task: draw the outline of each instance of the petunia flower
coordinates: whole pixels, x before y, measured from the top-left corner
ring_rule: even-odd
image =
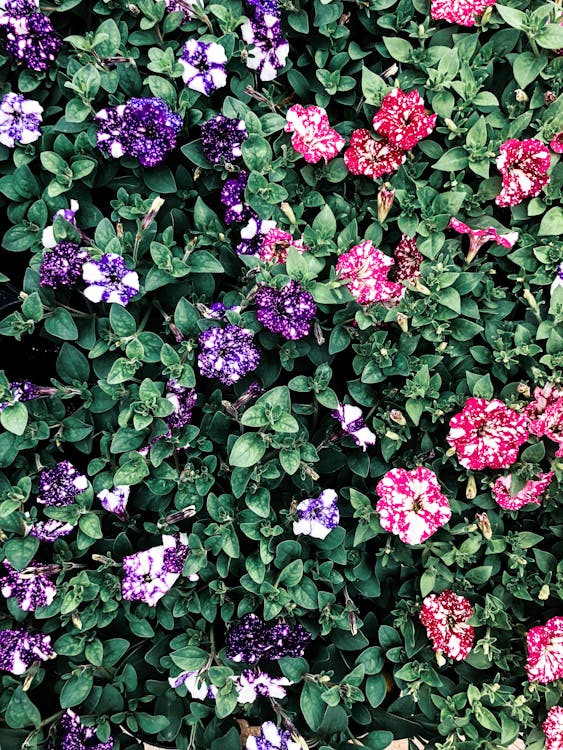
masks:
[[[44,542],[55,542],[58,538],[66,536],[72,532],[74,528],[73,525],[54,519],[48,519],[50,520],[36,522],[27,527],[29,530],[29,535],[35,537]]]
[[[219,689],[206,681],[202,676],[201,671],[186,671],[173,678],[169,678],[169,683],[171,687],[176,688],[184,684],[193,699],[202,701],[206,699],[215,699]]]
[[[502,190],[494,201],[500,206],[516,206],[525,199],[537,196],[548,183],[550,178],[547,174],[550,164],[550,154],[548,148],[540,141],[536,139],[529,139],[523,140],[511,139],[500,145],[500,154],[496,160],[496,165],[502,175]]]
[[[185,562],[190,553],[187,543],[187,534],[162,535],[162,544],[123,558],[124,578],[122,582],[122,595],[124,599],[131,601],[141,601],[153,607],[163,597],[180,577]]]
[[[561,131],[553,136],[553,137],[549,144],[552,151],[556,153],[563,153],[563,131]]]
[[[470,27],[476,25],[476,18],[482,15],[485,9],[494,5],[496,0],[431,0],[431,18],[435,20],[443,19],[460,25]]]
[[[395,266],[393,270],[393,277],[396,281],[414,283],[421,275],[420,268],[424,258],[417,247],[416,238],[403,234],[399,243],[394,252],[394,256]]]
[[[278,70],[284,67],[289,53],[289,44],[282,34],[280,19],[271,13],[265,13],[248,20],[241,27],[241,32],[244,42],[251,46],[246,55],[246,64],[248,68],[258,72],[260,80],[265,82],[273,80],[277,77]]]
[[[471,262],[481,247],[486,243],[492,241],[499,245],[508,249],[512,248],[516,243],[519,236],[518,232],[511,232],[501,235],[495,227],[489,227],[485,229],[472,229],[467,225],[457,219],[452,217],[447,227],[460,233],[469,235],[470,239],[469,251],[466,257],[466,263]]]
[[[344,160],[347,168],[352,175],[363,175],[375,179],[395,171],[406,161],[406,153],[403,149],[392,144],[384,139],[375,139],[366,129],[359,129],[352,133],[349,147],[344,154]]]
[[[247,737],[245,750],[302,750],[302,745],[291,739],[291,732],[280,729],[272,722],[268,721],[261,724],[261,730],[259,735],[250,735]]]
[[[557,457],[563,456],[563,390],[555,388],[550,384],[548,384],[541,389],[536,387],[534,391],[534,401],[526,407],[525,414],[529,421],[529,431],[538,437],[545,436],[558,444]]]
[[[295,240],[290,233],[284,231],[274,226],[265,234],[259,250],[259,257],[263,262],[282,263],[286,262],[289,248],[294,248],[297,252],[302,253],[310,250],[304,243],[302,239]]]
[[[311,322],[317,311],[316,305],[310,293],[302,289],[298,282],[291,280],[280,290],[267,286],[261,286],[255,296],[255,301],[258,307],[256,315],[259,322],[267,329],[282,336],[288,340],[297,340],[303,338],[309,334]]]
[[[130,493],[130,486],[126,485],[119,485],[109,489],[105,489],[97,493],[97,497],[105,510],[116,515],[120,520],[125,521],[129,520],[126,508]]]
[[[255,212],[251,210],[247,215],[247,223],[240,229],[241,240],[236,249],[238,254],[243,255],[247,255],[260,256],[265,239],[272,229],[276,229],[276,222],[272,220],[261,220]]]
[[[375,445],[376,436],[366,425],[363,416],[362,411],[359,407],[348,404],[339,404],[336,410],[332,412],[332,417],[339,420],[341,430],[352,437],[356,444],[365,451],[368,445]]]
[[[514,495],[510,493],[512,475],[498,477],[494,484],[492,491],[494,497],[497,503],[502,507],[509,510],[518,510],[528,503],[533,503],[540,504],[543,495],[549,486],[554,475],[553,471],[545,473],[540,473],[537,480],[530,480],[526,482],[523,488]]]
[[[48,17],[41,12],[34,12],[27,15],[10,18],[5,26],[5,48],[7,52],[26,68],[34,71],[41,72],[49,69],[61,50],[63,42],[59,35],[55,31]]]
[[[324,109],[313,105],[307,107],[297,104],[289,109],[286,116],[287,122],[284,130],[293,134],[291,140],[293,148],[304,157],[305,161],[314,164],[324,159],[325,163],[337,156],[345,144],[345,139],[329,126],[328,116]]]
[[[56,566],[47,566],[37,562],[30,562],[25,569],[18,571],[6,559],[2,562],[8,574],[0,579],[0,591],[5,598],[16,597],[20,609],[24,611],[34,611],[38,608],[50,606],[55,597],[58,590],[49,577],[56,570]]]
[[[333,528],[337,527],[340,519],[339,512],[337,505],[337,493],[331,489],[327,489],[322,492],[318,498],[308,498],[300,502],[296,507],[298,520],[293,523],[293,533],[297,535],[302,534],[320,539],[325,539]]]
[[[255,664],[261,659],[273,661],[286,656],[297,657],[303,656],[306,647],[311,639],[311,634],[300,624],[291,625],[286,622],[265,622],[252,612],[244,616],[238,624],[231,625],[227,633],[226,640],[227,649],[226,654],[231,661]]]
[[[278,699],[284,698],[286,695],[285,687],[294,684],[285,677],[279,678],[274,678],[259,669],[256,670],[249,669],[242,671],[242,674],[232,678],[237,692],[237,702],[241,704],[252,703],[260,696]]]
[[[408,151],[415,147],[418,142],[429,135],[434,130],[437,114],[427,115],[422,97],[416,90],[406,93],[398,88],[393,88],[384,98],[380,108],[372,120],[373,127],[375,131],[386,138],[388,142],[399,148]]]
[[[53,223],[59,216],[76,227],[76,221],[75,216],[79,209],[79,203],[76,199],[71,199],[69,209],[60,209],[56,211],[52,218]],[[42,236],[42,243],[45,248],[50,249],[54,248],[57,244],[54,234],[54,225],[52,224],[43,229]]]
[[[0,144],[13,149],[17,143],[27,145],[37,140],[41,135],[40,124],[42,120],[43,107],[37,101],[24,98],[22,94],[6,93],[0,102]]]
[[[39,489],[37,497],[37,502],[44,505],[61,507],[74,503],[77,496],[86,490],[88,486],[88,481],[85,475],[80,474],[70,462],[65,460],[57,463],[55,467],[48,469],[42,471],[39,478]]]
[[[89,258],[88,252],[76,243],[68,241],[61,241],[52,248],[44,252],[39,271],[40,279],[40,286],[56,289],[60,287],[73,287],[82,276],[82,272],[84,265]]]
[[[0,631],[0,669],[16,675],[23,675],[35,661],[43,661],[55,658],[56,654],[52,648],[50,635],[32,634],[24,630],[11,630],[7,629]]]
[[[336,266],[336,270],[342,280],[346,282],[346,287],[360,305],[365,305],[377,302],[395,304],[401,299],[405,292],[405,286],[388,280],[387,275],[394,264],[394,260],[375,247],[371,241],[366,240],[339,256]]]
[[[528,658],[526,666],[529,681],[536,681],[542,684],[547,684],[556,680],[563,678],[563,617],[557,616],[547,621],[545,626],[537,626],[530,629],[527,634],[527,640]]]
[[[465,597],[455,594],[452,590],[448,589],[439,594],[431,594],[424,599],[422,608],[419,616],[421,622],[426,628],[429,639],[433,641],[433,649],[439,656],[443,655],[458,661],[465,659],[471,650],[474,640],[474,629],[468,622],[473,613],[473,609],[470,603]]]
[[[216,90],[225,86],[227,81],[226,67],[227,59],[224,47],[214,42],[208,43],[191,39],[184,46],[179,61],[183,68],[182,79],[187,87],[208,96]]]
[[[128,269],[123,258],[115,253],[106,253],[98,260],[85,263],[82,269],[83,280],[88,285],[83,294],[93,302],[101,302],[114,303],[124,306],[139,292],[139,278],[137,273]]]
[[[229,324],[226,328],[212,327],[202,332],[199,337],[200,352],[198,356],[198,364],[202,377],[217,378],[225,385],[232,385],[248,373],[256,369],[260,360],[260,352],[253,342],[253,331]]]
[[[542,727],[546,740],[546,750],[563,750],[563,706],[554,706],[549,709],[545,722],[544,720]]]
[[[107,741],[103,742],[98,739],[96,733],[96,726],[91,726],[87,727],[82,724],[79,716],[69,709],[67,710],[60,720],[60,725],[63,731],[63,735],[60,746],[60,750],[111,750],[114,746],[114,740],[110,737]]]
[[[248,134],[244,121],[219,114],[201,125],[202,147],[203,153],[210,163],[217,165],[226,162],[230,163],[242,155],[242,143],[248,139]]]

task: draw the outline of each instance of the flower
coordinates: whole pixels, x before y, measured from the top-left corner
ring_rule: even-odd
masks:
[[[365,128],[353,131],[350,141],[350,145],[344,154],[344,160],[347,168],[352,175],[364,175],[376,179],[381,176],[396,171],[406,160],[406,153],[403,149],[396,146],[383,139],[376,140]]]
[[[259,670],[255,670],[247,669],[233,679],[238,695],[237,702],[243,704],[248,703],[252,703],[260,696],[275,698],[284,698],[286,694],[285,686],[294,684],[285,677],[279,678],[272,678],[266,673]]]
[[[105,489],[97,493],[97,497],[100,501],[102,506],[105,510],[114,514],[123,521],[129,520],[126,508],[130,493],[130,486],[126,485],[118,485],[111,489]]]
[[[205,156],[212,164],[219,164],[223,162],[229,162],[241,156],[242,152],[241,145],[248,137],[248,135],[244,121],[222,115],[217,115],[201,125],[202,149]]]
[[[34,12],[28,15],[10,19],[6,25],[6,51],[27,68],[36,71],[44,71],[51,67],[62,47],[62,39],[56,34],[48,17],[42,13]]]
[[[563,706],[554,706],[549,709],[546,719],[542,725],[542,728],[546,738],[546,750],[563,750]]]
[[[267,13],[248,20],[241,27],[241,32],[243,39],[248,45],[252,45],[246,56],[246,64],[249,69],[258,71],[260,80],[265,82],[273,80],[277,77],[277,71],[284,67],[289,53],[289,44],[282,34],[280,21],[276,15]]]
[[[294,248],[297,252],[302,253],[310,250],[304,243],[302,239],[294,240],[291,234],[275,227],[273,227],[264,237],[259,252],[260,259],[264,262],[283,263],[287,262],[287,254],[290,247]]]
[[[518,232],[511,232],[504,234],[498,233],[497,229],[493,227],[489,227],[485,229],[472,229],[467,225],[457,219],[452,217],[447,227],[463,234],[468,234],[470,237],[469,251],[465,261],[468,263],[474,258],[481,246],[487,242],[492,241],[499,245],[508,249],[512,248],[517,241],[519,236]]]
[[[422,139],[428,136],[434,130],[437,114],[426,115],[423,99],[416,90],[406,93],[398,88],[393,88],[384,98],[380,108],[372,120],[373,127],[375,131],[386,138],[389,143],[406,151],[411,150]]]
[[[408,235],[403,234],[399,243],[394,252],[395,267],[394,268],[394,277],[397,281],[404,282],[413,282],[421,276],[420,267],[424,259],[417,247],[416,239],[408,237]]]
[[[405,289],[402,285],[390,281],[386,278],[389,270],[394,264],[393,259],[387,256],[373,245],[372,241],[366,240],[350,249],[347,253],[340,254],[336,266],[336,270],[341,278],[346,282],[346,287],[355,298],[358,303],[364,305],[376,302],[395,303],[404,295]]]
[[[33,611],[38,608],[49,606],[56,596],[57,591],[56,587],[49,578],[52,569],[37,562],[30,562],[25,569],[18,571],[5,559],[3,563],[8,572],[6,576],[0,578],[0,589],[3,596],[7,598],[13,597],[17,598],[19,608],[24,611]]]
[[[0,411],[4,410],[7,407],[19,402],[25,402],[33,400],[43,394],[44,389],[51,395],[56,389],[45,388],[45,389],[36,386],[29,381],[23,381],[9,383],[10,395],[9,400],[0,403]]]
[[[563,456],[563,390],[556,389],[550,383],[541,389],[536,387],[534,391],[534,400],[526,407],[525,414],[529,421],[529,431],[538,437],[545,436],[559,445],[556,456]]]
[[[563,153],[563,131],[561,131],[553,136],[553,137],[549,144],[552,151],[556,153]]]
[[[137,158],[143,167],[152,167],[161,163],[169,152],[175,148],[177,136],[182,126],[182,118],[178,113],[172,112],[161,98],[132,98],[128,103],[112,108],[101,109],[96,115],[94,120],[98,128],[97,135],[97,147],[115,158],[119,158],[125,155]]]
[[[248,222],[240,231],[241,237],[241,241],[237,246],[237,253],[244,255],[249,255],[260,256],[261,251],[265,238],[272,229],[276,228],[276,223],[272,220],[260,220],[252,209],[248,214]]]
[[[122,582],[122,597],[127,600],[144,602],[150,606],[155,606],[160,599],[167,593],[181,575],[184,564],[190,552],[187,542],[187,534],[163,535],[162,544],[123,558],[124,578]]]
[[[60,750],[111,750],[114,746],[114,740],[110,737],[106,742],[101,742],[96,735],[96,729],[94,726],[86,727],[81,723],[79,716],[69,709],[65,713],[61,718],[60,725],[64,733],[60,746]]]
[[[227,79],[226,68],[227,58],[224,47],[214,42],[206,43],[191,38],[184,46],[179,61],[183,69],[182,78],[187,87],[208,96],[216,90],[226,85]]]
[[[139,279],[137,273],[128,269],[123,258],[115,253],[105,253],[99,260],[95,260],[85,263],[82,270],[83,279],[88,285],[83,294],[91,301],[96,303],[101,301],[118,304],[125,306],[139,291]]]
[[[501,401],[497,399],[489,400],[473,397],[468,399],[461,412],[450,419],[450,431],[446,439],[455,450],[459,461],[466,469],[479,470],[486,468],[506,468],[516,461],[519,448],[528,438],[527,420],[524,416],[510,409]]]
[[[0,631],[0,669],[16,675],[23,675],[34,661],[43,661],[53,658],[57,655],[52,648],[50,636],[41,634],[32,634],[23,630],[6,630]]]
[[[34,522],[29,529],[29,534],[37,538],[41,541],[48,542],[54,542],[60,537],[66,536],[72,532],[74,527],[71,524],[53,519],[45,521]]]
[[[253,613],[249,613],[243,617],[240,623],[230,627],[226,635],[227,658],[236,662],[256,663],[262,658],[269,660],[276,660],[285,656],[302,657],[312,635],[299,624],[292,626],[286,623],[266,623]]]
[[[291,140],[293,148],[299,153],[303,155],[306,162],[314,164],[323,159],[327,162],[337,156],[345,144],[345,139],[329,126],[328,116],[324,109],[315,105],[304,107],[297,103],[289,109],[286,116],[287,123],[284,130],[293,133]]]
[[[171,429],[180,429],[191,422],[192,415],[192,411],[197,401],[197,394],[194,389],[190,389],[181,385],[174,379],[168,379],[167,386],[166,398],[174,407],[174,412],[165,418],[168,425]]]
[[[317,309],[311,294],[303,289],[295,280],[290,280],[281,290],[266,286],[261,286],[255,296],[255,300],[258,307],[257,318],[260,323],[272,332],[280,334],[288,340],[298,340],[308,335],[312,318],[315,316]]]
[[[59,217],[70,223],[74,226],[76,226],[75,216],[79,209],[79,202],[71,198],[70,205],[70,209],[61,209],[55,212],[52,218],[53,223]],[[49,225],[43,229],[42,238],[42,243],[45,248],[50,249],[54,248],[57,244],[54,234],[54,225]]]
[[[553,295],[556,289],[563,286],[563,261],[558,266],[555,278],[551,285],[550,290],[550,294]]]
[[[509,510],[518,510],[528,503],[533,503],[540,504],[544,493],[550,484],[554,475],[553,471],[545,473],[540,473],[537,480],[530,480],[526,482],[523,488],[513,496],[510,491],[512,475],[498,477],[494,484],[492,492],[497,503],[502,507]]]
[[[376,491],[380,498],[375,509],[380,513],[380,523],[385,530],[397,535],[406,544],[421,544],[451,519],[451,510],[447,499],[442,492],[436,475],[433,471],[420,466],[412,470],[398,468],[388,471],[376,486]]]
[[[0,0],[0,25],[7,25],[12,19],[27,16],[39,10],[39,0]]]
[[[202,0],[165,0],[166,9],[169,13],[176,12],[183,12],[182,24],[191,19],[198,17],[197,9],[203,10],[203,4]]]
[[[494,5],[495,0],[431,0],[431,17],[435,20],[443,19],[463,26],[475,26],[476,16],[480,16],[486,8]]]
[[[419,616],[422,624],[426,627],[428,637],[432,640],[434,651],[458,661],[465,659],[468,655],[473,645],[474,637],[474,628],[467,623],[473,613],[473,609],[470,603],[465,597],[455,594],[452,590],[448,589],[439,594],[431,594],[424,599],[422,608]]]
[[[377,196],[377,209],[378,219],[380,223],[384,222],[393,204],[395,195],[395,191],[389,188],[384,184],[380,189]]]
[[[225,222],[229,224],[243,221],[246,217],[245,215],[249,208],[244,202],[244,195],[248,180],[248,173],[243,170],[234,177],[227,180],[222,187],[220,197],[221,202],[227,209],[225,213]]]
[[[343,431],[354,439],[355,443],[365,451],[368,445],[375,445],[376,436],[366,425],[360,408],[349,404],[340,404],[337,409],[332,412],[332,417],[340,421],[340,426]]]
[[[209,378],[217,377],[224,385],[231,385],[239,380],[248,373],[256,369],[260,360],[260,352],[252,342],[254,332],[233,325],[229,325],[224,328],[212,327],[201,333],[199,338],[200,352],[198,358],[198,365],[202,376]]]
[[[280,17],[281,13],[278,0],[246,0],[247,5],[251,6],[253,16],[258,20],[268,13],[276,17]]]
[[[14,148],[17,141],[23,145],[34,142],[41,136],[40,125],[42,118],[43,107],[37,101],[26,99],[21,94],[7,93],[3,97],[0,103],[0,143],[10,148]]]
[[[337,503],[337,494],[333,489],[328,489],[323,491],[318,498],[308,498],[300,502],[296,507],[298,521],[293,523],[293,534],[303,534],[320,539],[325,539],[332,529],[337,528],[340,518]]]
[[[89,257],[88,252],[75,243],[67,241],[62,241],[44,253],[42,262],[39,270],[41,286],[55,289],[61,286],[70,287],[74,286],[81,277],[84,264]]]
[[[516,206],[525,199],[537,196],[549,181],[549,177],[546,173],[550,165],[550,154],[548,148],[540,141],[536,139],[529,139],[523,140],[511,139],[500,145],[500,154],[496,160],[496,164],[503,177],[501,193],[494,199],[498,206]]]
[[[39,491],[37,497],[37,502],[44,505],[61,507],[74,503],[77,496],[86,490],[88,486],[88,481],[86,477],[78,472],[74,466],[68,461],[64,461],[57,463],[55,467],[48,469],[42,471],[39,478]]]
[[[174,678],[169,678],[169,683],[174,689],[184,684],[192,697],[197,700],[215,699],[218,690],[215,686],[208,683],[201,677],[201,671],[186,671]]]
[[[246,742],[245,750],[302,750],[302,746],[299,743],[292,740],[290,732],[278,729],[273,722],[267,721],[261,725],[260,736],[248,735]]]
[[[547,621],[545,626],[537,626],[530,629],[527,634],[528,660],[526,666],[529,681],[536,681],[542,684],[547,684],[556,680],[563,678],[563,617],[557,616]]]

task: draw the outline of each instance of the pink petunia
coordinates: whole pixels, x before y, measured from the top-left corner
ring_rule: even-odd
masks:
[[[524,416],[510,409],[501,401],[497,399],[489,400],[473,397],[468,399],[462,411],[450,419],[450,431],[446,439],[455,450],[459,463],[467,469],[478,470],[485,468],[506,468],[516,461],[519,448],[528,438],[527,420]]]
[[[297,103],[289,109],[286,116],[287,122],[284,131],[293,133],[291,141],[294,149],[304,157],[305,161],[314,164],[323,159],[327,162],[337,156],[345,144],[345,139],[329,126],[328,116],[324,109],[314,105],[305,107]]]
[[[540,504],[544,493],[547,489],[554,475],[553,471],[546,473],[540,473],[537,480],[528,480],[522,489],[514,495],[511,495],[510,488],[512,479],[511,474],[497,478],[492,491],[496,502],[502,507],[509,510],[518,510],[528,503],[533,503]]]
[[[547,684],[556,680],[563,678],[563,617],[557,616],[547,621],[546,626],[537,626],[530,629],[527,634],[528,660],[526,666],[529,681],[536,681],[542,684]]]
[[[386,255],[373,245],[372,241],[366,240],[340,256],[336,265],[336,270],[340,276],[344,280],[349,291],[356,299],[359,304],[364,305],[379,302],[396,304],[405,293],[405,289],[402,285],[388,280],[387,275],[394,263],[393,259]]]
[[[375,114],[372,123],[375,131],[381,135],[387,138],[388,142],[406,151],[412,150],[418,142],[429,135],[434,130],[437,114],[427,115],[425,109],[423,100],[417,90],[406,93],[395,87],[383,99],[380,110]]]
[[[388,471],[376,486],[376,491],[380,498],[375,509],[380,513],[380,523],[385,530],[397,535],[406,544],[421,544],[450,520],[451,512],[448,500],[442,493],[440,485],[434,472],[424,467],[419,467],[410,471],[398,468]]]
[[[547,717],[542,726],[543,731],[546,739],[546,750],[563,750],[563,706],[554,706],[548,710]]]
[[[563,153],[563,130],[562,132],[557,133],[550,142],[550,148],[556,153]]]
[[[431,0],[431,15],[432,19],[437,20],[443,19],[463,26],[475,26],[476,16],[480,17],[486,8],[494,5],[495,0]]]
[[[260,247],[259,252],[260,259],[265,262],[282,263],[286,263],[288,249],[292,247],[302,254],[310,249],[304,243],[302,239],[294,240],[291,234],[275,227],[268,231],[263,240]]]
[[[546,436],[551,440],[558,443],[557,457],[563,456],[563,393],[555,389],[552,393],[558,394],[557,397],[551,397],[546,403],[545,407],[539,411],[533,412],[534,404],[530,404],[526,410],[526,414],[530,419],[529,428],[530,432],[538,437]]]
[[[419,617],[422,624],[426,627],[428,636],[433,643],[434,651],[458,661],[465,659],[471,650],[474,640],[474,628],[467,623],[474,611],[469,601],[464,597],[455,594],[452,590],[448,589],[439,594],[433,594],[425,598]]]
[[[492,241],[499,245],[508,249],[512,248],[518,240],[519,234],[516,232],[510,232],[505,234],[501,234],[493,227],[489,227],[485,229],[472,229],[464,223],[453,217],[451,217],[448,227],[462,234],[469,234],[470,240],[469,251],[466,258],[467,263],[471,262],[483,244]]]
[[[381,176],[395,171],[406,161],[406,152],[402,149],[383,139],[377,140],[365,129],[360,129],[353,132],[350,141],[350,147],[344,152],[344,161],[349,172],[355,175],[364,175],[376,179]]]
[[[510,139],[500,146],[500,154],[496,160],[496,164],[503,177],[501,193],[494,199],[498,206],[516,206],[525,199],[537,196],[549,181],[549,177],[546,173],[550,165],[550,154],[548,148],[540,141],[536,139],[528,139],[524,140]]]
[[[408,235],[403,234],[399,243],[394,252],[395,267],[394,272],[394,278],[398,281],[404,282],[406,281],[411,282],[421,276],[420,267],[424,259],[417,247],[416,239],[408,237]]]

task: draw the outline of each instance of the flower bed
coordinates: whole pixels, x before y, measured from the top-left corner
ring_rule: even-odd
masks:
[[[4,221],[0,298],[4,372],[0,378],[0,594],[0,747],[123,750],[147,744],[184,750],[342,750],[354,745],[383,750],[395,739],[416,737],[440,750],[509,747],[520,737],[531,750],[561,750],[563,732],[563,377],[563,213],[561,209],[563,18],[558,4],[512,0],[511,7],[488,0],[245,1],[155,0],[64,0],[41,7],[36,0],[3,0],[0,15],[4,79],[0,105],[0,191]]]

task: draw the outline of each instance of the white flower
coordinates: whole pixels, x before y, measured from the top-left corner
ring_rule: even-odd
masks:
[[[242,704],[254,702],[258,696],[262,696],[276,698],[284,698],[286,694],[285,686],[294,684],[286,678],[273,678],[261,671],[255,672],[249,668],[238,676],[232,678],[235,684],[238,694],[237,701]]]
[[[100,501],[103,508],[109,512],[113,513],[123,520],[127,520],[126,506],[127,504],[130,492],[130,487],[126,485],[118,485],[111,490],[105,489],[96,495]]]
[[[328,489],[323,491],[318,498],[308,498],[299,503],[296,508],[299,520],[293,523],[293,530],[294,534],[303,534],[320,539],[325,539],[332,529],[337,527],[339,522],[339,512],[337,506],[337,494],[333,489]]]
[[[197,700],[204,700],[207,698],[215,699],[218,690],[215,686],[207,683],[201,676],[201,672],[197,671],[186,671],[174,678],[169,678],[169,683],[171,687],[176,688],[182,685],[186,685],[188,691],[193,698]]]
[[[24,145],[34,142],[42,135],[39,126],[42,120],[43,107],[36,100],[27,100],[20,94],[6,93],[0,103],[0,143],[10,148],[14,148],[17,142]]]
[[[53,223],[58,216],[63,218],[74,225],[76,224],[74,217],[79,209],[79,203],[75,199],[71,199],[70,204],[70,209],[61,209],[56,212],[53,217]],[[57,242],[54,236],[54,225],[50,225],[45,227],[42,234],[42,243],[45,248],[50,249],[54,248],[56,246]]]

